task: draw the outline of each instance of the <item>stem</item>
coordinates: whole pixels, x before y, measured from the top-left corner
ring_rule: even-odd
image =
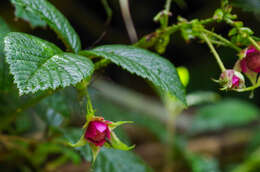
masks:
[[[205,33],[202,33],[202,36],[204,40],[205,40],[213,54],[222,72],[223,72],[227,69],[223,66],[225,65],[223,64],[221,59],[214,47],[210,41]]]
[[[260,51],[260,47],[256,41],[251,37],[249,35],[248,39],[255,47],[258,51]]]
[[[206,18],[208,19],[200,20],[200,24],[205,25],[205,24],[209,24],[215,22],[216,20],[212,18]]]
[[[168,19],[169,21],[168,17],[169,18],[168,14],[170,13],[170,9],[172,0],[166,0],[165,9],[166,14],[165,17],[165,23],[164,27],[167,27],[168,25]]]
[[[260,47],[256,41],[250,36],[248,35],[247,37],[249,41],[253,44],[258,51],[260,51]],[[237,26],[235,25],[234,21],[230,20],[225,20],[226,22],[227,23],[236,28],[237,28],[240,34],[242,33],[241,29]]]
[[[110,62],[108,59],[103,59],[101,60],[96,63],[95,64],[95,70],[98,70],[108,65]]]
[[[172,148],[174,147],[174,141],[176,129],[176,122],[177,116],[181,114],[184,108],[184,106],[178,101],[174,100],[170,98],[165,97],[164,103],[167,111],[167,117],[166,128],[168,132],[167,143],[167,150],[165,160],[165,172],[172,171],[174,171],[174,163],[175,153]]]
[[[260,83],[258,84],[257,84],[253,86],[248,87],[240,89],[235,89],[235,91],[240,92],[252,91],[253,90],[259,87],[260,87]]]
[[[112,18],[112,10],[109,5],[107,1],[108,0],[101,0],[101,1],[106,12],[107,16],[106,24],[110,23],[110,22]]]
[[[225,38],[220,35],[217,34],[206,29],[202,29],[202,33],[203,32],[214,37],[218,39],[227,45],[239,52],[242,50],[242,49],[231,42]]]
[[[179,30],[182,25],[182,23],[178,23],[180,24],[175,24],[166,28],[165,31],[166,29],[165,34],[169,34],[169,35],[174,33],[175,32]]]
[[[129,5],[129,0],[119,0],[120,7],[121,11],[124,21],[126,29],[128,33],[129,37],[131,41],[131,43],[134,43],[138,41],[138,39],[135,27],[134,28],[134,24],[131,16]]]
[[[170,8],[172,0],[166,0],[165,9],[168,13],[170,10]]]
[[[87,115],[90,114],[94,113],[94,110],[92,104],[91,99],[89,95],[88,90],[86,90],[87,106]]]

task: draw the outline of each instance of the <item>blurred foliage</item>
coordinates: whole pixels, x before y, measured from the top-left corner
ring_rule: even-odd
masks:
[[[244,10],[249,12],[253,12],[257,14],[259,14],[260,13],[259,8],[260,10],[260,1],[258,0],[232,0],[231,2],[234,7],[238,7],[243,9]]]
[[[249,123],[259,119],[259,109],[254,105],[242,100],[234,99],[225,99],[227,100],[223,100],[218,103],[212,105],[208,105],[198,110],[197,114],[194,118],[194,120],[192,126],[190,130],[191,133],[196,133],[205,131],[207,132],[212,131],[216,131],[227,128],[236,127],[237,127],[249,124]]]

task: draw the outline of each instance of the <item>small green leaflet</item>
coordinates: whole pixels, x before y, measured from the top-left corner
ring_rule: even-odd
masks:
[[[105,45],[89,50],[82,51],[79,53],[89,56],[93,56],[102,57],[109,60],[114,63],[120,66],[130,72],[149,80],[162,92],[166,95],[175,96],[185,104],[186,104],[185,91],[183,86],[180,81],[179,77],[176,71],[174,66],[167,60],[156,54],[146,50],[132,46],[122,45]]]
[[[7,62],[10,66],[10,70],[14,77],[14,81],[17,85],[19,89],[20,94],[25,94],[31,92],[33,93],[39,90],[45,90],[49,88],[54,89],[58,87],[65,87],[79,82],[83,79],[91,76],[93,72],[94,68],[94,64],[90,60],[85,57],[76,54],[68,53],[64,53],[57,47],[53,44],[36,37],[27,34],[12,32],[6,36],[4,41],[5,45],[4,49],[7,60]]]
[[[54,30],[64,43],[69,49],[75,51],[73,52],[78,52],[81,48],[81,43],[79,37],[68,21],[59,10],[58,10],[50,3],[46,0],[11,0],[11,1],[14,5],[16,8],[16,16],[23,19],[28,21],[34,26],[44,26],[47,24]]]

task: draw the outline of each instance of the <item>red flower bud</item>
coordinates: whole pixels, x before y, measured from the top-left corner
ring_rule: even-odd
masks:
[[[242,74],[234,70],[230,69],[225,71],[220,75],[219,81],[218,81],[223,87],[223,89],[230,89],[243,88],[244,86],[244,78]]]
[[[260,51],[259,51],[252,45],[250,45],[247,49],[245,55],[245,57],[241,60],[240,65],[240,66],[242,70],[242,72],[246,73],[248,70],[249,69],[257,73],[259,73],[260,71]]]
[[[103,146],[107,139],[110,140],[111,136],[110,129],[109,131],[108,125],[108,121],[100,120],[97,120],[89,122],[88,126],[85,133],[85,139],[94,144],[97,146]]]

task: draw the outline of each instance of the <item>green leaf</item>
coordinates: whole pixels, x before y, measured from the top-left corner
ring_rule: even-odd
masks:
[[[250,154],[250,156],[245,159],[245,161],[241,163],[233,170],[230,172],[258,172],[260,169],[260,149],[258,148],[257,150]]]
[[[54,30],[64,43],[69,49],[75,51],[73,52],[77,52],[81,49],[81,45],[79,37],[66,18],[50,3],[46,0],[11,0],[11,1],[14,5],[16,8],[16,16],[28,21],[34,26],[44,26],[47,24]]]
[[[175,157],[175,161],[187,164],[186,166],[188,166],[192,172],[220,172],[220,168],[217,159],[210,157],[200,155],[192,152],[188,149],[187,144],[187,140],[182,136],[175,135],[174,145]]]
[[[49,96],[40,102],[37,107],[37,113],[40,117],[48,126],[55,127],[59,127],[65,120],[65,119],[69,118],[71,111],[69,104],[66,100],[67,98],[64,92],[63,91],[59,91],[54,94],[50,96]]]
[[[63,134],[66,140],[70,143],[75,144],[80,140],[81,140],[81,137],[85,135],[83,134],[84,130],[76,128],[69,128],[63,129],[65,128],[60,128],[60,130]],[[83,143],[83,139],[82,141],[82,146],[80,147],[74,147],[74,149],[78,150],[84,158],[85,160],[90,162],[92,159],[92,154],[91,149],[89,145],[90,144]]]
[[[3,48],[4,50],[4,37],[5,37],[7,33],[11,32],[10,28],[9,27],[1,17],[0,18],[0,59],[1,57],[1,60],[4,55]]]
[[[112,149],[102,148],[95,162],[93,171],[96,172],[144,172],[150,172],[153,170],[150,168],[146,165],[144,163],[140,158],[130,151],[124,151]]]
[[[91,76],[92,72],[93,74],[94,67],[93,63],[88,59],[82,56],[74,54],[68,53],[64,53],[57,47],[53,44],[49,42],[43,40],[36,37],[25,34],[12,32],[8,34],[5,38],[5,51],[7,58],[7,63],[9,63],[11,72],[14,76],[14,81],[17,85],[19,89],[20,94],[23,94],[31,92],[33,93],[39,90],[45,90],[49,88],[55,89],[58,87],[65,87],[79,82],[83,79]]]
[[[130,72],[149,80],[162,92],[166,95],[169,94],[172,96],[176,96],[182,102],[186,105],[185,92],[184,88],[180,81],[179,77],[174,66],[167,60],[156,54],[143,49],[132,46],[120,45],[106,45],[95,48],[91,50],[82,51],[81,53],[88,56],[93,56],[102,57],[109,60],[114,63],[120,66]]]
[[[260,148],[260,128],[256,129],[255,129],[253,134],[248,144],[247,148],[247,152],[250,153],[251,153]]]
[[[202,108],[198,111],[192,124],[191,131],[191,133],[196,133],[206,131],[214,131],[223,129],[229,127],[235,127],[248,124],[249,123],[259,118],[259,111],[257,107],[252,104],[249,103],[241,100],[235,99],[227,99],[212,105],[208,105]]]
[[[217,160],[212,158],[209,158],[194,154],[190,153],[188,157],[187,157],[191,167],[192,171],[193,172],[220,172],[219,166]]]
[[[32,126],[33,121],[31,116],[29,114],[25,113],[24,113],[20,115],[16,118],[15,125],[16,126],[15,131],[18,133],[23,133],[29,131],[31,129],[32,129],[33,124]]]
[[[12,82],[7,82],[7,80],[11,80],[8,77],[7,66],[4,60],[4,37],[7,36],[5,35],[11,31],[9,27],[1,17],[0,19],[0,86],[0,90],[5,90],[3,89],[8,88],[8,85]]]
[[[112,149],[109,149],[102,147],[98,155],[94,165],[93,172],[146,172],[150,172],[152,171],[140,158],[130,151],[124,151]],[[77,142],[82,135],[83,133],[82,129],[61,129],[64,135],[68,140],[68,141],[73,143]],[[91,161],[91,151],[90,146],[87,144],[84,146],[76,148],[87,161]]]

